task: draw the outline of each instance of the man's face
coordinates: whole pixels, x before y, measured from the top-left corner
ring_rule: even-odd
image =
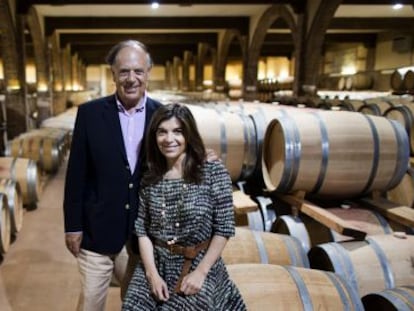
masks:
[[[115,83],[118,96],[127,110],[137,105],[138,102],[144,94],[149,76],[149,69],[148,57],[145,51],[137,47],[125,47],[118,52],[114,63],[112,66],[113,79]]]

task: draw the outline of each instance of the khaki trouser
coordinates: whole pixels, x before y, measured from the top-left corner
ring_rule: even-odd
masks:
[[[125,294],[136,265],[138,261],[138,256],[130,251],[128,247],[123,247],[120,253],[112,255],[105,255],[82,249],[77,257],[79,270],[81,275],[81,282],[82,288],[78,302],[77,311],[104,311],[109,287],[113,276],[118,280],[121,286],[121,300]]]

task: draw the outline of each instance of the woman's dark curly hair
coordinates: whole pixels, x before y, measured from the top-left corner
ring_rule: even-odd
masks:
[[[159,149],[156,140],[157,131],[161,123],[174,117],[180,122],[182,128],[182,132],[185,139],[186,147],[185,151],[186,153],[183,165],[183,178],[186,182],[201,183],[201,167],[204,161],[206,152],[204,144],[197,127],[196,122],[189,108],[184,105],[174,103],[162,106],[156,110],[151,119],[146,135],[146,160],[147,170],[143,177],[143,185],[148,185],[153,184],[161,180],[168,169],[166,159]]]

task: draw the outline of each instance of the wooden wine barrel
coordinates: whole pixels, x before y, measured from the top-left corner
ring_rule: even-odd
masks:
[[[386,198],[391,201],[397,203],[401,204],[403,206],[408,206],[414,208],[414,171],[412,167],[408,168],[408,169],[400,183],[395,187],[391,189],[386,192]]]
[[[41,191],[40,186],[40,177],[38,173],[38,168],[35,161],[30,159],[22,158],[4,157],[0,157],[0,178],[8,178],[13,180],[18,183],[21,191],[23,203],[24,205],[28,205],[35,204],[38,200],[40,196]]]
[[[353,82],[354,84],[353,77],[351,76],[347,76],[345,79],[345,90],[349,91],[353,89],[354,87]]]
[[[74,91],[69,93],[68,96],[68,101],[74,106],[78,106],[97,97],[97,92],[94,90],[88,90],[84,91]]]
[[[406,131],[409,138],[410,146],[410,152],[413,156],[414,152],[414,103],[404,105],[398,105],[391,107],[384,112],[384,116],[389,119],[392,119],[397,121],[403,125]]]
[[[364,103],[357,111],[365,114],[372,115],[381,116],[381,112],[380,108],[377,104],[373,103]]]
[[[410,311],[414,310],[414,286],[402,286],[391,289],[388,289],[377,293],[373,293],[366,295],[362,298],[362,302],[366,310],[394,311]]]
[[[287,235],[256,231],[242,228],[236,228],[236,233],[234,237],[230,238],[222,253],[222,257],[226,265],[232,264],[251,263],[256,263],[285,265],[289,265],[303,267],[309,267],[309,262],[307,256],[298,239]]]
[[[253,175],[257,176],[256,180],[257,179],[262,180],[262,165],[261,161],[262,157],[263,141],[267,128],[272,120],[289,114],[304,113],[312,111],[316,111],[319,109],[307,108],[298,108],[293,106],[281,105],[267,104],[262,105],[253,113],[250,116],[253,121],[255,129],[256,135],[256,144],[257,148],[256,157],[257,160]]]
[[[42,137],[42,142],[41,159],[42,167],[46,172],[51,173],[55,173],[58,169],[69,149],[70,141],[70,137],[68,131],[64,129],[52,128],[45,128],[38,129],[31,131],[33,135]]]
[[[379,100],[369,101],[365,101],[364,105],[361,106],[358,110],[359,112],[372,115],[382,116],[389,108],[395,106],[390,101],[378,99]]]
[[[364,310],[361,301],[356,293],[343,278],[336,274],[329,272],[290,266],[286,266],[265,264],[237,264],[227,266],[230,277],[239,289],[248,310],[272,311],[287,310],[356,310],[360,311]]]
[[[259,210],[242,214],[235,214],[235,218],[236,226],[240,227],[244,227],[256,231],[269,231],[271,223],[270,224],[271,219],[276,218],[274,211],[267,209],[265,210],[263,215],[263,211],[259,209]]]
[[[341,101],[336,107],[340,108],[339,109],[339,110],[350,111],[356,111],[354,106],[348,101],[344,100],[345,101]]]
[[[412,70],[408,70],[404,75],[403,81],[404,87],[407,92],[412,93],[414,90],[414,73]]]
[[[338,83],[338,90],[345,90],[345,88],[346,78],[343,76],[339,78]]]
[[[39,165],[41,169],[48,173],[55,173],[62,162],[64,157],[68,150],[70,138],[68,130],[55,128],[41,128],[32,130],[17,137],[11,141],[12,148],[10,150],[6,150],[6,155],[23,157],[35,160]]]
[[[359,90],[367,90],[372,88],[374,82],[372,76],[368,73],[360,72],[351,76],[352,82],[352,89]]]
[[[331,110],[332,108],[332,103],[328,101],[324,100],[326,101],[323,101],[319,102],[316,106],[316,108],[323,110]]]
[[[393,288],[399,286],[414,284],[414,271],[412,267],[412,259],[414,255],[414,236],[410,235],[404,235],[398,238],[395,233],[392,235],[383,235],[371,236],[364,241],[349,241],[338,243],[328,243],[319,245],[314,247],[309,251],[308,255],[310,262],[312,268],[336,272],[345,278],[359,293],[361,297],[367,294]]]
[[[391,88],[394,92],[399,93],[404,92],[405,90],[403,79],[403,77],[398,70],[394,70],[390,77],[390,84]]]
[[[352,99],[347,99],[343,101],[349,104],[353,107],[353,110],[351,111],[358,111],[359,108],[363,105],[364,105],[364,101],[360,100]]]
[[[313,113],[304,113],[290,114],[272,121],[267,128],[263,144],[262,169],[264,182],[268,190],[285,193],[296,191],[304,191],[319,196],[342,198],[348,198],[363,195],[374,190],[386,191],[396,186],[403,177],[408,166],[409,157],[408,138],[404,129],[398,122],[381,117],[372,116],[344,111],[320,111]]]
[[[0,254],[4,254],[8,251],[11,239],[11,233],[10,214],[10,210],[8,206],[6,195],[2,193],[0,193]]]
[[[256,212],[240,213],[235,213],[235,226],[240,227],[244,227],[253,230],[263,231],[264,229],[263,222],[259,211],[254,211]],[[249,217],[249,216],[253,216],[254,217]]]
[[[193,105],[187,105],[191,111],[197,123],[198,129],[206,147],[214,150],[221,159],[228,170],[233,181],[237,181],[239,178],[248,176],[252,172],[256,165],[257,160],[256,143],[256,135],[252,120],[246,116],[239,114],[224,112],[220,112],[216,110],[200,107]]]
[[[19,184],[15,181],[11,179],[5,178],[0,178],[0,193],[4,193],[6,195],[9,209],[10,209],[11,234],[15,235],[21,230],[23,222],[23,216],[24,212],[22,198]]]
[[[45,127],[50,128],[59,128],[69,130],[69,132],[73,131],[76,116],[78,108],[79,107],[73,107],[60,114],[53,117],[48,118],[42,121],[41,126],[41,128]]]
[[[271,228],[271,232],[282,234],[286,234],[297,238],[301,243],[307,253],[313,246],[324,243],[346,241],[354,238],[342,235],[331,229],[321,224],[312,218],[305,215],[300,215],[300,217],[288,215],[277,217]],[[347,221],[352,227],[370,235],[389,234],[393,232],[393,228],[389,224],[379,213],[368,209],[354,208],[345,209],[332,207],[326,210],[343,220]]]

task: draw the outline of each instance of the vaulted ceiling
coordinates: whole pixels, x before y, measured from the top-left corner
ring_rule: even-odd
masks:
[[[203,41],[216,47],[219,32],[225,29],[234,28],[240,30],[241,34],[248,35],[250,30],[250,20],[259,18],[264,11],[273,4],[290,4],[295,12],[302,12],[307,0],[241,1],[207,1],[188,0],[180,1],[167,0],[159,1],[160,7],[156,10],[151,9],[149,1],[130,0],[108,1],[91,0],[87,1],[79,0],[66,1],[60,0],[49,1],[41,0],[17,0],[17,14],[25,14],[33,4],[41,18],[44,34],[48,36],[55,32],[59,35],[61,48],[69,44],[73,53],[78,53],[79,58],[86,64],[103,64],[106,52],[113,44],[123,39],[134,38],[140,40],[148,45],[156,64],[162,64],[176,56],[182,57],[184,51],[189,50],[196,53],[198,43]],[[404,33],[414,28],[414,9],[412,0],[403,0],[398,2],[405,4],[402,10],[396,11],[390,9],[393,1],[379,0],[344,0],[335,15],[325,37],[326,45],[341,42],[361,42],[370,46],[374,43],[379,32],[388,31]],[[293,47],[292,38],[285,22],[279,18],[269,29],[261,52],[262,56],[277,55],[291,56]],[[241,53],[239,45],[234,44],[230,51],[230,56],[239,57]]]

